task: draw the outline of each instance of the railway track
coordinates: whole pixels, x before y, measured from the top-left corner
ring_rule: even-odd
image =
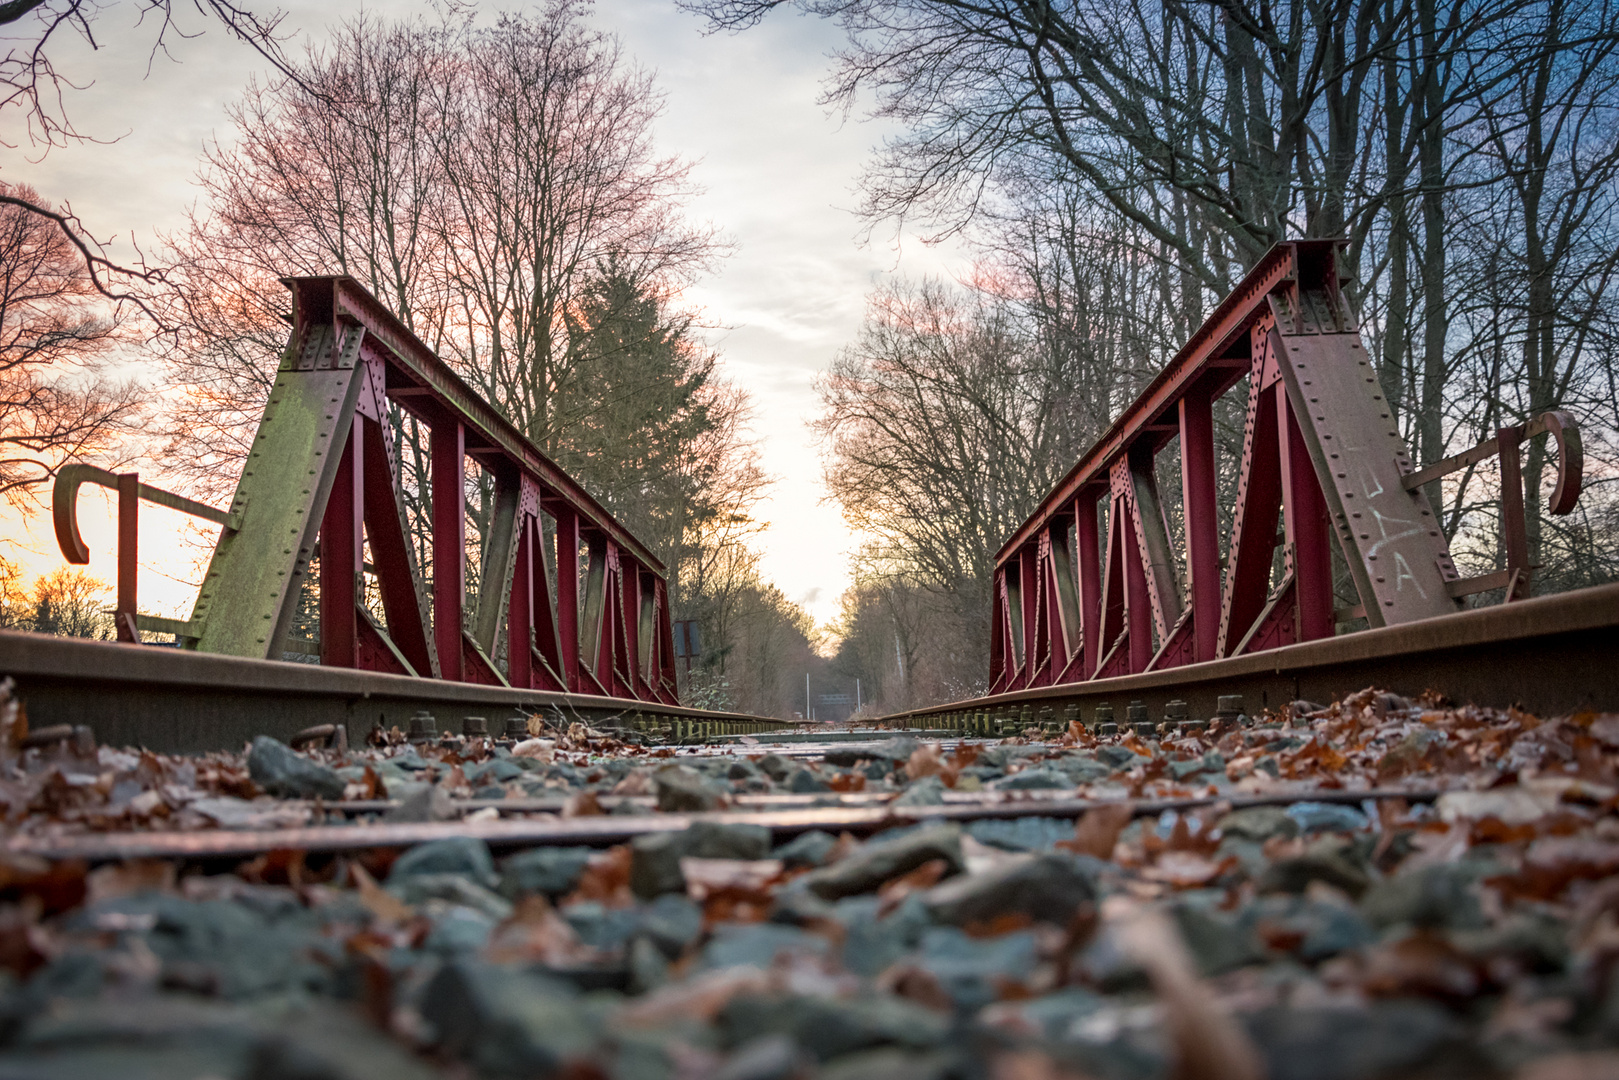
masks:
[[[396,1080],[435,1076],[844,1080],[1296,1075],[1303,1060],[1343,1078],[1610,1076],[1619,1009],[1619,584],[1533,599],[1522,521],[1503,513],[1503,570],[1464,581],[1429,515],[1423,484],[1494,454],[1515,469],[1520,443],[1545,434],[1557,443],[1553,514],[1571,511],[1580,487],[1579,431],[1571,416],[1549,413],[1418,472],[1380,409],[1329,241],[1278,245],[997,554],[989,695],[884,717],[873,730],[813,728],[678,705],[668,590],[657,559],[348,278],[293,278],[295,327],[266,414],[325,419],[266,427],[229,512],[82,465],[63,471],[55,510],[64,554],[83,562],[72,502],[83,481],[120,491],[119,643],[0,632],[0,969],[0,1077],[133,1076]],[[144,497],[225,525],[192,619],[142,616],[136,606],[136,505]],[[431,427],[435,586],[427,591],[404,533],[387,412],[407,409]],[[1249,398],[1235,524],[1221,559],[1210,409],[1247,374]],[[494,479],[498,505],[475,610],[462,611],[465,537],[460,497],[469,457]],[[319,665],[282,662],[285,643],[319,540]],[[1186,550],[1173,551],[1151,460],[1179,436]],[[1360,603],[1336,609],[1334,560],[1345,560]],[[374,575],[384,611],[361,604],[362,576]],[[180,649],[135,644],[149,630],[174,634]],[[1506,602],[1466,611],[1463,600],[1492,589]]]
[[[1008,693],[885,718],[880,729],[830,731],[698,710],[103,643],[0,636],[33,738],[0,750],[8,825],[0,851],[0,943],[11,921],[34,919],[8,962],[21,981],[0,1046],[0,1075],[45,1079],[66,1073],[412,1080],[419,1076],[619,1076],[631,1045],[664,1076],[951,1077],[1018,1068],[1109,1076],[1161,1075],[1187,1056],[1185,989],[1216,1007],[1196,1014],[1270,1075],[1331,1054],[1336,1036],[1383,1047],[1380,1068],[1347,1072],[1355,1080],[1416,1076],[1439,1060],[1505,1080],[1524,1064],[1606,1047],[1607,986],[1580,979],[1605,956],[1567,912],[1607,894],[1619,860],[1619,713],[1610,716],[1619,591],[1609,587],[1161,672]],[[340,798],[268,797],[270,781],[230,749],[266,733],[291,741],[318,724],[299,761],[352,779]],[[1532,993],[1557,1017],[1530,1049],[1491,1034]],[[274,1025],[242,1028],[242,1008],[295,990],[309,1003],[282,1008]],[[1566,946],[1525,945],[1525,919],[1541,919]],[[549,738],[499,740],[509,717]],[[323,968],[265,956],[264,942],[286,957],[332,956]],[[1379,683],[1424,699],[1346,693]],[[1309,995],[1338,995],[1327,1025]],[[1466,704],[1517,704],[1554,720]],[[251,1045],[246,1059],[213,1047]]]
[[[1458,703],[1516,704],[1542,715],[1619,706],[1619,585],[1608,585],[1296,644],[1262,652],[1147,673],[1031,688],[909,711],[886,718],[889,722],[985,734],[1017,731],[1028,726],[1060,727],[1073,720],[1094,725],[1099,707],[1117,724],[1130,724],[1129,708],[1136,704],[1142,721],[1155,726],[1170,713],[1202,721],[1217,715],[1221,696],[1240,695],[1250,710],[1278,709],[1295,700],[1328,701],[1366,686],[1394,687],[1409,695],[1429,690]]]
[[[1515,704],[1542,715],[1619,706],[1619,585],[1609,585],[1351,634],[1163,671],[1014,691],[885,716],[884,726],[983,736],[1017,733],[1030,726],[1059,730],[1072,721],[1094,726],[1100,705],[1110,708],[1115,723],[1129,724],[1132,703],[1154,727],[1180,701],[1189,720],[1215,717],[1221,696],[1237,695],[1255,712],[1300,700],[1328,701],[1374,684],[1414,695],[1428,689],[1459,703]],[[530,715],[631,731],[662,740],[698,742],[789,731],[793,725],[776,719],[627,700],[455,683],[381,673],[0,631],[0,664],[16,683],[33,726],[89,725],[104,742],[178,753],[239,746],[261,733],[285,739],[314,724],[341,724],[356,745],[375,727],[408,729],[412,719],[426,713],[443,732],[458,732],[466,716],[481,716],[496,734],[507,718]]]
[[[608,814],[552,820],[468,820],[464,818],[490,808],[515,817],[544,813],[560,817],[562,803],[499,805],[471,800],[447,804],[452,820],[435,822],[346,824],[268,829],[219,829],[185,832],[146,831],[12,839],[0,847],[5,852],[100,864],[127,860],[246,861],[273,852],[338,854],[407,848],[452,838],[482,841],[496,852],[506,853],[544,846],[612,847],[643,836],[682,833],[698,822],[744,824],[766,828],[778,844],[814,830],[865,836],[928,822],[966,822],[1036,817],[1073,822],[1092,811],[1118,807],[1134,818],[1177,814],[1218,805],[1229,810],[1310,803],[1373,807],[1380,801],[1431,804],[1446,791],[1422,786],[1354,791],[1293,790],[1259,795],[1223,795],[1136,799],[963,799],[925,807],[889,807],[888,799],[839,800],[837,805],[784,808],[741,801],[728,811],[705,814],[656,813],[650,804],[634,808],[639,812],[620,816],[611,811],[622,803],[603,802]],[[342,815],[383,813],[390,805],[333,807]]]

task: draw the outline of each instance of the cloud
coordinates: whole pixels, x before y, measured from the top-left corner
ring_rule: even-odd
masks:
[[[626,52],[656,71],[668,105],[656,128],[662,149],[699,161],[694,178],[708,190],[691,204],[695,216],[712,221],[738,244],[735,256],[688,295],[725,329],[715,334],[729,377],[757,395],[764,464],[780,480],[760,515],[772,523],[761,536],[763,572],[790,596],[798,596],[819,622],[831,618],[848,579],[846,553],[856,545],[836,507],[823,504],[820,459],[805,421],[818,411],[811,380],[857,332],[870,284],[890,271],[946,273],[963,264],[958,252],[907,241],[900,256],[888,246],[859,247],[853,189],[868,152],[888,130],[880,125],[845,122],[815,102],[838,31],[825,21],[782,12],[745,34],[703,36],[700,22],[665,0],[614,0],[593,10],[596,24],[621,36]],[[225,109],[255,72],[265,78],[263,60],[210,24],[194,18],[186,30],[204,29],[203,37],[173,42],[172,59],[150,53],[151,33],[134,26],[134,5],[112,5],[102,17],[99,53],[80,48],[63,51],[59,63],[88,89],[68,94],[68,106],[84,131],[119,142],[58,149],[33,165],[17,150],[0,155],[0,178],[34,184],[46,198],[69,201],[94,233],[120,233],[127,258],[131,233],[150,251],[159,233],[179,228],[198,191],[192,183],[205,141],[232,137]],[[299,27],[318,40],[328,26],[365,10],[383,18],[426,11],[419,3],[335,0],[288,5],[287,27]]]

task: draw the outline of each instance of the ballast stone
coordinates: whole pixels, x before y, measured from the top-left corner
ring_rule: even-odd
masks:
[[[292,798],[319,798],[335,800],[342,798],[346,784],[334,769],[304,757],[285,744],[271,737],[262,735],[255,738],[247,757],[249,775],[258,786],[270,794]]]

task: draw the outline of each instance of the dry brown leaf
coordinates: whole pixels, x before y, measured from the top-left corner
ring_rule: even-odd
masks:
[[[0,968],[24,978],[54,958],[60,949],[47,929],[39,924],[41,905],[36,897],[27,897],[21,905],[0,905]]]
[[[44,914],[51,915],[72,909],[84,902],[87,894],[87,866],[82,860],[64,860],[50,861],[34,856],[17,853],[0,854],[0,898],[37,902]]]
[[[496,963],[541,963],[553,966],[568,966],[600,960],[599,951],[583,944],[570,924],[555,911],[543,895],[530,893],[520,899],[511,916],[494,930],[484,951],[485,958]]]
[[[953,1000],[936,976],[923,967],[903,961],[888,968],[879,975],[876,984],[878,989],[911,1000],[942,1013],[951,1013],[954,1008]]]
[[[862,772],[849,772],[835,775],[827,779],[828,786],[834,791],[841,793],[861,792],[865,790],[867,778]]]
[[[1089,809],[1077,822],[1073,839],[1059,842],[1056,846],[1076,853],[1089,855],[1104,860],[1111,859],[1120,835],[1132,820],[1133,810],[1129,805],[1116,803]]]
[[[471,786],[459,764],[453,764],[437,785],[447,792],[455,796],[462,797],[469,796],[472,790]]]
[[[1474,996],[1481,987],[1480,976],[1472,962],[1461,954],[1442,935],[1427,931],[1419,931],[1407,937],[1372,949],[1365,955],[1361,988],[1369,995],[1386,997],[1425,996],[1456,1002],[1464,1001]]]
[[[1033,1050],[1005,1051],[996,1056],[992,1065],[991,1080],[1087,1080],[1086,1074],[1073,1071],[1058,1064],[1047,1054]]]
[[[402,923],[413,917],[415,910],[381,887],[364,867],[357,862],[348,865],[350,877],[358,892],[361,903],[376,918],[385,922]]]
[[[646,769],[636,769],[619,781],[612,789],[612,794],[620,796],[644,796],[652,793],[653,787],[650,771]]]
[[[617,1013],[618,1020],[628,1026],[660,1027],[679,1020],[709,1022],[738,994],[763,995],[771,990],[772,980],[771,974],[754,967],[742,966],[713,971],[659,989],[633,1001]]]
[[[1141,872],[1143,877],[1179,888],[1190,888],[1205,885],[1232,869],[1239,863],[1236,857],[1232,856],[1222,860],[1215,860],[1191,851],[1168,850],[1161,853],[1153,865],[1143,868]]]
[[[569,796],[565,802],[562,811],[562,817],[569,818],[588,816],[599,816],[607,813],[599,801],[595,791],[586,789]]]
[[[553,760],[556,746],[555,741],[537,738],[531,738],[518,743],[513,747],[511,752],[513,757],[533,758],[544,763],[549,763]]]
[[[712,894],[725,890],[736,890],[748,892],[762,892],[781,875],[785,864],[779,859],[749,860],[682,857],[679,863],[687,884],[688,895],[700,904]]]
[[[88,903],[93,904],[120,897],[148,891],[174,892],[177,868],[173,862],[158,860],[135,860],[128,862],[103,866],[91,871],[85,878]]]
[[[629,845],[619,845],[592,855],[573,892],[565,902],[594,900],[610,907],[629,907],[636,902],[629,885],[632,854]]]
[[[925,777],[939,774],[945,768],[938,742],[924,742],[915,749],[908,758],[905,768],[910,779],[914,781]]]
[[[879,918],[891,911],[912,893],[926,890],[939,882],[950,868],[945,859],[932,859],[912,870],[889,880],[878,889],[879,905],[878,912]]]

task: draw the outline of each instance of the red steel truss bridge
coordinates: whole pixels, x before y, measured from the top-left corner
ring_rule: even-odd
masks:
[[[117,489],[119,510],[118,639],[133,645],[142,630],[174,633],[183,652],[9,637],[3,650],[35,713],[44,708],[54,719],[93,722],[99,732],[174,747],[326,722],[397,722],[410,711],[467,712],[551,711],[590,718],[627,717],[636,723],[700,718],[712,730],[735,733],[775,726],[776,722],[678,707],[666,572],[658,558],[356,282],[348,277],[286,278],[292,299],[292,331],[231,505],[221,511],[88,465],[70,465],[58,477],[53,502],[58,543],[71,563],[89,559],[74,517],[78,489],[86,481]],[[137,612],[137,508],[143,499],[213,521],[222,527],[190,620],[161,619]],[[424,480],[430,579],[416,563],[393,423],[394,411],[413,417],[429,431],[430,473]],[[493,486],[494,508],[483,538],[482,572],[468,605],[466,463],[470,459]],[[129,725],[70,706],[121,686],[141,691],[114,715],[147,714]],[[306,583],[317,585],[318,645],[293,634]],[[178,697],[203,711],[194,721],[172,717]],[[318,653],[319,667],[282,662],[301,649]],[[380,601],[381,619],[364,600],[368,579]]]
[[[997,553],[987,696],[888,717],[889,722],[950,734],[1004,734],[1031,726],[1209,718],[1239,694],[1250,711],[1377,686],[1547,712],[1619,706],[1619,585],[1533,598],[1519,456],[1528,439],[1550,439],[1557,477],[1548,512],[1571,513],[1583,480],[1579,427],[1567,413],[1547,412],[1455,456],[1419,469],[1402,440],[1347,301],[1341,241],[1280,243],[1252,271]],[[293,333],[231,507],[215,509],[85,465],[63,469],[54,500],[59,541],[70,561],[86,560],[72,510],[79,484],[94,482],[119,490],[119,645],[0,632],[0,673],[15,677],[34,724],[91,723],[103,740],[191,750],[328,723],[346,725],[352,737],[425,711],[447,722],[474,712],[493,719],[538,712],[653,730],[681,742],[766,731],[782,722],[680,707],[676,697],[665,570],[653,555],[350,278],[292,278]],[[136,611],[135,527],[142,498],[220,523],[223,530],[190,621],[154,619]],[[1499,457],[1503,567],[1478,578],[1459,575],[1427,492],[1438,479]],[[413,558],[389,415],[397,407],[430,430],[430,585]],[[474,605],[466,606],[464,464],[469,457],[492,480],[497,499]],[[1247,387],[1236,485],[1222,493],[1216,459],[1216,403]],[[313,563],[318,580],[319,664],[285,663],[300,595]],[[1157,463],[1176,444],[1180,492],[1160,492]],[[185,649],[134,648],[140,629],[174,632]],[[368,574],[380,597],[381,619],[362,600]],[[1179,528],[1171,529],[1167,500],[1179,501]],[[1502,603],[1467,606],[1493,592]]]
[[[921,723],[986,732],[1100,715],[1146,722],[1214,715],[1221,695],[1245,694],[1248,708],[1330,696],[1375,683],[1550,710],[1619,704],[1619,588],[1609,586],[1528,600],[1532,576],[1522,495],[1521,451],[1530,438],[1549,438],[1557,477],[1546,509],[1555,516],[1571,513],[1580,494],[1583,462],[1578,424],[1564,411],[1545,412],[1460,454],[1418,469],[1401,437],[1348,301],[1341,240],[1280,243],[1265,256],[996,553],[988,697],[905,714]],[[1427,492],[1440,478],[1499,457],[1503,567],[1480,577],[1460,577]],[[1215,405],[1245,384],[1246,400],[1235,488],[1222,493],[1216,470]],[[1160,492],[1157,464],[1175,442],[1180,492]],[[1496,591],[1502,605],[1467,609],[1465,599]],[[1180,529],[1171,531],[1166,500],[1178,500]],[[1222,558],[1221,502],[1231,520]]]

